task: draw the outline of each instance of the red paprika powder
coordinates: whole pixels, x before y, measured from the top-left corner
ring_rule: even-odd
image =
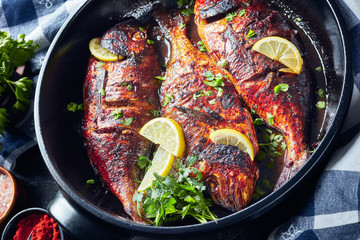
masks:
[[[61,240],[60,231],[58,225],[53,218],[46,214],[31,214],[25,218],[20,221],[17,225],[17,230],[12,240],[27,240],[31,234],[31,240]]]

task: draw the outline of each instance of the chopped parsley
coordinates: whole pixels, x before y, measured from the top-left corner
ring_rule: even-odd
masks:
[[[233,13],[228,13],[225,17],[226,20],[228,21],[232,21],[234,17],[238,16],[237,15],[237,12],[231,12]]]
[[[274,159],[282,154],[279,151],[280,149],[285,150],[287,146],[286,145],[283,135],[273,133],[273,131],[267,128],[263,131],[262,138],[262,142],[259,142],[259,147],[262,149],[260,149],[258,154],[256,157],[257,161],[261,161],[267,158],[271,161],[268,165],[269,168],[273,167],[274,161]]]
[[[73,112],[85,110],[84,109],[83,103],[78,104],[74,102],[70,102],[67,106],[67,110]]]
[[[316,92],[319,97],[323,98],[324,96],[324,90],[320,88],[319,88],[317,92]]]
[[[181,23],[179,26],[180,29],[184,29],[186,26],[186,24],[185,23]]]
[[[249,38],[255,37],[256,35],[255,31],[254,31],[251,29],[250,29],[246,37]]]
[[[132,117],[128,117],[130,118],[125,118],[125,120],[121,120],[121,122],[122,122],[124,126],[128,126],[132,124],[134,120],[134,118]]]
[[[105,63],[100,61],[96,63],[95,68],[99,71],[104,64]]]
[[[174,98],[175,97],[171,94],[166,94],[164,102],[164,105],[162,106],[165,106],[172,102],[173,102]]]
[[[319,109],[323,109],[327,106],[326,105],[325,101],[319,101],[316,103],[316,107]]]
[[[107,95],[106,94],[106,93],[104,88],[100,88],[98,91],[99,94],[103,96]]]
[[[210,105],[211,104],[212,105],[216,103],[216,99],[213,99],[208,101]]]
[[[226,67],[227,66],[227,62],[226,59],[222,58],[217,62],[218,67],[219,66],[222,67]]]
[[[267,114],[267,118],[270,126],[272,126],[274,122],[274,116],[272,114],[268,113]]]
[[[322,67],[317,67],[316,66],[315,71],[320,72],[322,71]]]
[[[133,89],[133,86],[131,85],[127,85],[127,90],[129,90],[129,91]]]
[[[155,78],[159,80],[164,81],[166,80],[166,76],[156,76]]]
[[[254,126],[259,126],[264,124],[265,123],[263,119],[259,118],[257,118],[254,120],[253,121]]]
[[[119,118],[123,117],[123,114],[121,110],[119,109],[117,110],[115,110],[110,113],[110,115],[114,117],[115,119],[119,119]]]
[[[140,156],[138,159],[138,165],[140,169],[146,169],[144,170],[148,169],[151,162],[151,161],[148,157],[144,156]]]
[[[193,97],[195,100],[205,95],[203,91],[201,90],[198,91],[194,93],[193,92]]]
[[[153,40],[147,39],[147,43],[151,45],[155,44],[155,42]]]
[[[190,216],[202,223],[217,219],[216,215],[210,211],[209,207],[212,206],[212,201],[204,197],[203,192],[206,188],[202,182],[200,182],[202,175],[200,171],[196,168],[192,167],[198,160],[198,156],[191,156],[186,159],[186,165],[179,160],[177,162],[178,173],[174,176],[167,175],[165,178],[155,173],[156,180],[154,180],[151,186],[144,191],[138,193],[136,190],[133,196],[133,202],[137,202],[137,208],[140,215],[141,202],[143,205],[143,211],[148,219],[154,219],[154,224],[157,226],[162,225],[166,222],[172,222]]]
[[[281,92],[279,91],[286,92],[287,92],[289,88],[289,86],[290,85],[286,84],[281,83],[274,87],[274,91],[275,95],[277,95]]]
[[[154,117],[160,117],[161,115],[161,111],[159,110],[152,110],[150,111]]]
[[[245,9],[243,9],[239,11],[238,15],[239,17],[243,17],[246,13]]]
[[[299,22],[302,20],[298,17],[294,19],[298,22]]]
[[[95,183],[94,179],[89,179],[85,182],[88,184],[95,184]]]
[[[203,41],[198,41],[197,44],[199,47],[199,51],[202,52],[207,52],[207,50],[205,44],[204,45]]]

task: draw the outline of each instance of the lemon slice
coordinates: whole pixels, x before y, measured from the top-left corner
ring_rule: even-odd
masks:
[[[303,64],[303,60],[296,46],[292,43],[286,39],[279,37],[274,36],[270,37],[266,37],[258,41],[253,45],[252,49],[274,60],[276,60],[285,65],[287,68],[280,69],[279,71],[300,74]]]
[[[154,175],[155,172],[159,174],[160,176],[165,177],[169,172],[171,168],[174,161],[174,155],[170,153],[161,147],[158,147],[157,151],[155,153],[154,158],[153,158],[151,167],[148,169],[138,189],[139,192],[144,190],[152,184],[152,182],[156,179]]]
[[[108,50],[100,46],[100,38],[94,38],[90,41],[89,45],[89,49],[92,55],[102,61],[108,61],[112,62],[115,61],[120,60],[124,57],[120,55],[118,56],[112,53]]]
[[[140,130],[140,134],[156,144],[159,144],[163,148],[177,157],[181,157],[184,151],[185,147],[185,142],[184,137],[181,126],[174,120],[169,118],[159,117],[160,118],[155,118],[146,123]]]
[[[236,146],[237,147],[241,150],[249,154],[250,158],[254,161],[254,152],[253,147],[251,143],[248,138],[241,133],[235,130],[231,129],[219,129],[221,130],[217,130],[210,134],[210,138],[214,143],[218,143],[220,144]]]

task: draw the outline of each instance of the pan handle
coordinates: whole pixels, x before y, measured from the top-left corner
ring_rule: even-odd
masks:
[[[50,214],[61,226],[65,231],[67,233],[76,239],[88,239],[86,240],[95,239],[110,239],[127,240],[131,238],[131,234],[121,229],[112,227],[102,221],[98,219],[76,206],[63,192],[59,190],[53,199],[48,206],[48,210]]]

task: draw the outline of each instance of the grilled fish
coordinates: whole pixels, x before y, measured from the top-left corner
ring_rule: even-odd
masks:
[[[254,148],[255,153],[259,150],[255,131],[250,114],[243,106],[236,91],[231,82],[231,75],[225,70],[217,66],[215,62],[207,55],[201,52],[191,43],[186,34],[186,25],[182,16],[176,13],[173,16],[160,7],[153,14],[163,33],[170,41],[171,56],[166,69],[166,79],[161,86],[160,95],[161,110],[164,117],[170,117],[179,123],[183,130],[186,143],[185,157],[193,155],[199,156],[199,162],[197,166],[203,176],[203,180],[214,202],[223,207],[232,211],[237,211],[247,206],[251,199],[258,176],[258,169],[255,163],[250,158],[248,154],[243,152],[237,147],[218,144],[214,143],[208,138],[212,131],[225,128],[235,129],[248,137]]]
[[[248,107],[254,109],[261,118],[271,127],[275,128],[284,135],[287,146],[283,169],[276,184],[275,189],[280,187],[300,169],[309,157],[306,128],[310,109],[311,78],[305,65],[299,75],[278,72],[278,69],[285,67],[281,63],[272,60],[263,55],[252,50],[252,45],[259,40],[268,36],[277,36],[285,38],[293,42],[301,51],[302,47],[296,39],[296,33],[286,21],[280,15],[261,0],[197,0],[195,4],[195,21],[198,26],[198,32],[201,38],[213,59],[218,60],[225,59],[227,63],[227,69],[233,75],[232,81],[243,100]],[[289,84],[289,90],[278,94],[274,93],[274,88],[281,83]],[[235,10],[236,16],[229,19],[224,18],[225,14]],[[253,32],[255,36],[248,36],[249,32]]]
[[[136,222],[145,223],[149,222],[146,218],[138,214],[137,209],[132,200],[133,195],[139,185],[135,180],[141,180],[141,171],[137,165],[139,156],[145,156],[150,152],[151,142],[142,137],[137,131],[154,116],[150,111],[159,110],[158,84],[154,81],[155,77],[160,74],[160,68],[154,46],[147,43],[147,33],[145,29],[140,27],[133,21],[128,21],[116,25],[103,35],[101,39],[101,45],[113,53],[125,57],[122,61],[108,62],[102,62],[91,56],[89,61],[87,74],[83,89],[84,93],[84,115],[82,128],[88,155],[93,166],[108,187],[122,202],[125,212]]]

